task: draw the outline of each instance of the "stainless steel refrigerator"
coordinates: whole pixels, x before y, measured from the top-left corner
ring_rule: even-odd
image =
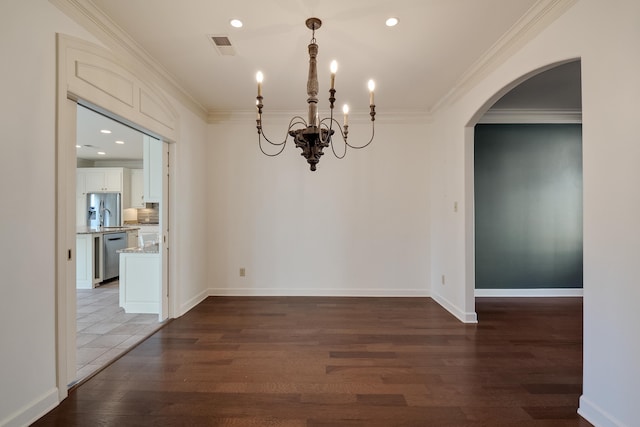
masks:
[[[117,227],[122,225],[121,216],[121,193],[87,193],[87,225],[93,228],[102,227]]]

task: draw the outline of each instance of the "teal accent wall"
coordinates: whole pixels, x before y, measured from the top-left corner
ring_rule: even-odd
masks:
[[[581,124],[482,124],[475,127],[475,212],[476,289],[582,288],[583,282],[582,193],[582,139]]]

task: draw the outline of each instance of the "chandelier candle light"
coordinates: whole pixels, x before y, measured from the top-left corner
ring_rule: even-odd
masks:
[[[370,141],[361,146],[355,146],[350,144],[347,139],[348,133],[348,121],[349,107],[345,104],[343,108],[344,119],[342,127],[334,118],[333,113],[335,98],[335,77],[337,70],[337,62],[332,60],[330,68],[331,73],[329,94],[330,110],[330,117],[320,119],[317,104],[318,84],[316,59],[318,51],[315,36],[315,30],[320,28],[322,23],[319,18],[310,18],[305,21],[307,27],[312,30],[312,38],[308,46],[309,58],[309,69],[307,85],[308,121],[299,116],[294,116],[289,122],[288,133],[293,139],[296,146],[302,149],[301,155],[306,159],[310,166],[311,171],[315,171],[318,163],[325,147],[331,146],[334,155],[340,159],[344,158],[348,147],[359,149],[367,147],[373,140],[375,133],[374,125],[375,117],[374,91],[375,85],[374,80],[369,80],[368,85],[370,94],[369,101],[372,130]],[[273,157],[282,153],[286,145],[287,137],[281,142],[271,142],[264,133],[262,126],[262,117],[263,101],[262,90],[263,74],[259,70],[256,76],[258,94],[256,98],[257,116],[257,128],[260,149],[265,155]],[[345,145],[343,154],[338,154],[333,146],[334,124],[340,133]],[[262,136],[271,145],[280,147],[279,151],[273,154],[266,153],[262,146]],[[292,129],[296,126],[304,126],[297,129]]]

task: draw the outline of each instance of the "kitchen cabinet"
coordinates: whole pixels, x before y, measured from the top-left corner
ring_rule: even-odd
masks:
[[[123,192],[123,168],[85,168],[84,172],[85,176],[85,189],[87,193],[108,191],[111,192]]]
[[[145,208],[144,191],[144,169],[131,169],[131,179],[130,206],[132,208]]]
[[[102,281],[102,267],[101,263],[102,257],[102,234],[76,234],[76,285],[77,289],[92,289]]]
[[[87,211],[86,188],[85,172],[81,169],[77,169],[76,172],[76,226],[83,226],[87,224],[87,218],[88,216]]]
[[[146,253],[141,251],[136,253],[120,253],[119,294],[119,306],[125,309],[125,313],[160,313],[160,299],[162,278],[161,275],[161,260],[159,252],[151,253]]]
[[[137,229],[135,230],[131,230],[127,231],[127,248],[138,247],[138,231]]]
[[[77,225],[86,225],[86,194],[96,192],[117,192],[121,193],[122,209],[130,208],[130,203],[131,181],[130,176],[131,170],[127,168],[115,167],[113,168],[78,168],[76,171],[76,207]]]
[[[87,225],[88,218],[88,214],[87,205],[86,195],[81,195],[83,196],[76,197],[76,226],[83,226]]]
[[[164,143],[157,139],[145,136],[143,143],[143,159],[144,181],[144,199],[145,203],[159,203],[162,201],[163,157],[163,149]]]
[[[84,171],[84,169],[76,169],[76,198],[83,197],[87,196],[86,195],[86,177]]]

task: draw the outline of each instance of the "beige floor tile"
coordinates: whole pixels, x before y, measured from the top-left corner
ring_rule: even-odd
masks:
[[[92,362],[99,357],[109,350],[108,348],[89,348],[83,347],[77,349],[76,356],[76,364],[83,366]]]
[[[77,382],[97,371],[130,348],[137,344],[160,327],[157,314],[146,314],[126,313],[119,305],[119,284],[117,280],[97,288],[88,290],[77,290],[77,332]]]
[[[121,335],[105,334],[83,345],[82,348],[113,348],[117,346],[129,338],[130,335]]]
[[[76,339],[76,346],[79,348],[101,336],[102,335],[96,334],[89,334],[81,333],[81,332],[77,334]]]

